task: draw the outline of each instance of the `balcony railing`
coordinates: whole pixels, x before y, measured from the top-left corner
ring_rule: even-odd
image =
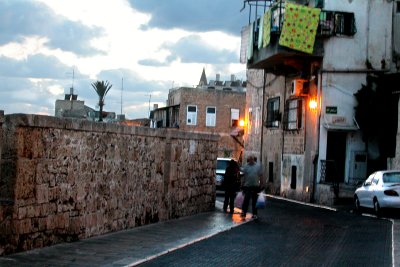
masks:
[[[354,35],[356,32],[356,25],[355,20],[354,13],[334,11],[322,10],[320,14],[316,37],[350,36]],[[269,11],[271,12],[270,19],[270,34],[271,40],[279,38],[284,24],[285,10],[285,5],[284,1],[280,1],[269,7]],[[258,16],[257,20],[253,22],[253,34],[254,38],[252,38],[253,44],[252,44],[255,51],[259,50],[258,49],[259,35],[261,19]]]
[[[354,17],[354,13],[343,12],[333,11],[327,11],[323,10],[325,11],[321,11],[320,16],[318,27],[316,35],[324,37],[337,36],[353,36],[357,31]],[[271,27],[270,34],[273,35],[280,35],[283,25],[285,8],[283,6],[279,7],[271,8],[271,18],[270,23]],[[260,25],[260,19],[258,18],[254,28],[254,44],[258,44],[258,40]]]

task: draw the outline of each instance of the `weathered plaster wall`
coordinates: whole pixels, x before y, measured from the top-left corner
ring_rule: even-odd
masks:
[[[5,122],[2,128],[3,134],[1,166],[0,187],[0,237],[0,254],[9,253],[46,246],[61,242],[82,239],[106,233],[212,210],[215,202],[215,192],[214,175],[219,136],[210,134],[188,133],[174,130],[134,127],[33,115],[15,114],[5,116]]]

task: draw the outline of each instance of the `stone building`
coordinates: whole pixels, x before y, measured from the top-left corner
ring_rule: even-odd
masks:
[[[154,109],[151,113],[154,127],[159,128],[178,128],[183,131],[194,132],[215,133],[220,135],[220,140],[218,150],[218,156],[223,157],[232,157],[241,160],[243,149],[243,130],[239,125],[240,120],[245,120],[245,114],[244,112],[246,99],[245,82],[238,80],[232,75],[230,81],[221,81],[218,73],[215,80],[207,81],[204,68],[199,83],[198,87],[183,87],[171,89],[168,95],[167,106]]]
[[[345,0],[283,1],[245,1],[246,7],[251,6],[249,15],[251,23],[242,28],[241,62],[247,64],[247,91],[246,116],[249,121],[245,137],[245,155],[249,153],[259,155],[268,181],[270,192],[298,200],[330,204],[339,197],[352,197],[357,182],[365,179],[367,175],[377,169],[399,167],[396,146],[400,58],[399,37],[400,1]],[[364,86],[376,95],[376,105],[369,106],[370,122],[362,120],[362,95]],[[381,131],[367,132],[372,123]]]
[[[99,112],[88,106],[86,106],[84,100],[78,100],[78,95],[74,93],[73,87],[70,87],[70,94],[65,94],[65,98],[62,100],[56,100],[55,107],[55,117],[64,118],[71,118],[84,119],[92,121],[97,121],[99,117]],[[115,121],[116,117],[115,112],[111,112],[103,111],[103,121],[108,122]]]

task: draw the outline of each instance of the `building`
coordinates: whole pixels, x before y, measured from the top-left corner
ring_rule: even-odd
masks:
[[[97,121],[99,117],[99,112],[90,107],[86,106],[84,100],[78,100],[78,95],[74,93],[72,86],[70,89],[70,94],[65,94],[64,100],[56,100],[55,107],[55,117],[73,118],[90,120],[91,121]],[[116,120],[116,116],[115,112],[109,112],[103,111],[103,120],[106,122],[113,122]],[[123,118],[124,121],[124,117]]]
[[[249,23],[242,30],[241,62],[247,64],[247,85],[246,116],[249,122],[245,132],[245,154],[257,154],[263,164],[270,192],[301,201],[329,204],[339,197],[351,197],[356,184],[376,169],[400,167],[399,160],[395,150],[396,146],[400,58],[400,1],[342,0],[280,1],[252,0],[243,2],[250,7]],[[366,100],[375,104],[368,106]],[[367,113],[370,117],[365,119]]]
[[[207,81],[204,68],[199,83],[198,87],[184,87],[174,88],[170,90],[168,95],[167,106],[159,108],[156,106],[151,113],[151,118],[153,122],[153,127],[158,128],[168,127],[191,132],[203,132],[219,134],[221,138],[219,144],[219,151],[218,155],[222,157],[232,157],[240,160],[243,150],[243,132],[239,125],[239,121],[245,119],[245,82],[238,80],[232,75],[230,81],[220,81],[220,75],[216,74],[216,80]]]

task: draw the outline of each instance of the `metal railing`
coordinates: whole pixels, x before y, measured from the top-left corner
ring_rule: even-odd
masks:
[[[334,193],[337,197],[339,194],[339,182],[338,169],[334,160],[321,160],[320,179],[320,183],[332,184],[334,191]]]
[[[317,31],[316,35],[321,37],[340,36],[352,36],[357,32],[355,20],[354,13],[337,11],[332,11],[322,10],[320,14],[319,22]],[[285,12],[285,7],[284,2],[278,2],[270,7],[271,14],[270,19],[270,32],[271,36],[279,36],[281,33],[283,25]],[[260,18],[257,18],[254,22],[254,28],[253,26],[254,33],[253,44],[256,49],[257,47],[260,25]]]

